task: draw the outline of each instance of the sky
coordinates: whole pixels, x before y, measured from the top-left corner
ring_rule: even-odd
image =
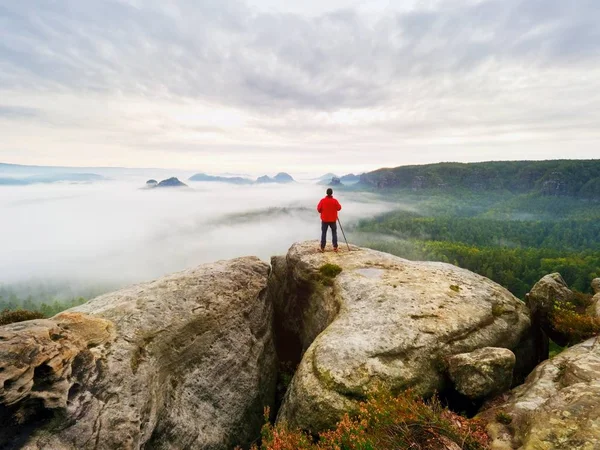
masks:
[[[0,0],[0,162],[27,164],[81,166],[164,167],[217,173],[358,172],[384,167],[433,162],[573,158],[597,158],[600,150],[600,2],[596,0],[410,0],[406,1],[320,0],[287,1],[269,0],[55,0]]]

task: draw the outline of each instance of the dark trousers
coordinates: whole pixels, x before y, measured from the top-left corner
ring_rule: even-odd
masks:
[[[326,239],[327,235],[328,227],[330,227],[332,231],[332,239],[333,247],[336,248],[338,247],[337,234],[337,226],[336,222],[322,222],[321,247],[323,249],[326,245]]]

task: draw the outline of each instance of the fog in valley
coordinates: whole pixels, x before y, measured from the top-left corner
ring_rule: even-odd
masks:
[[[168,188],[142,189],[150,173],[87,183],[47,183],[22,186],[0,186],[0,209],[2,213],[0,228],[0,286],[19,292],[19,296],[32,295],[35,301],[36,289],[54,290],[58,297],[89,296],[136,282],[148,280],[203,263],[247,255],[255,255],[268,262],[271,255],[282,254],[295,242],[320,237],[320,224],[316,206],[326,188],[313,180],[286,184],[258,184],[242,186],[211,182],[195,183],[180,177],[190,188]],[[393,209],[394,205],[377,200],[372,194],[336,191],[336,196],[344,206],[341,215],[343,225],[348,226],[359,219]]]

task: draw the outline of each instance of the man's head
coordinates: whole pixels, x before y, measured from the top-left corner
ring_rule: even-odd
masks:
[[[333,190],[330,188],[328,188],[326,192],[327,196],[331,196],[330,197],[333,195]]]

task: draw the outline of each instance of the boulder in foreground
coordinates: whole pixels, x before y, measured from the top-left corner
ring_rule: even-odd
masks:
[[[0,377],[3,382],[0,392],[0,417],[5,425],[11,419],[13,424],[0,428],[0,448],[52,449],[171,449],[175,448],[230,449],[238,444],[247,445],[259,436],[263,407],[274,402],[276,360],[271,328],[272,311],[265,292],[269,266],[256,258],[250,257],[209,264],[102,296],[49,320],[37,320],[0,327]]]
[[[492,449],[497,450],[514,449],[533,450],[542,449],[551,450],[555,449],[584,450],[600,448],[600,337],[595,337],[565,350],[555,357],[540,364],[529,376],[523,385],[516,388],[501,401],[497,401],[480,416],[490,422],[487,429],[493,440]]]
[[[504,288],[486,278],[448,264],[429,262],[413,262],[372,250],[353,247],[351,253],[344,249],[339,254],[318,252],[318,242],[308,242],[293,245],[286,257],[272,258],[273,269],[269,282],[269,291],[275,305],[278,336],[286,336],[286,343],[296,342],[296,350],[304,355],[288,390],[278,417],[278,422],[316,432],[329,428],[372,389],[382,384],[395,393],[409,387],[424,397],[449,388],[446,360],[449,356],[473,351],[483,347],[500,347],[512,350],[517,356],[517,370],[526,373],[533,368],[537,360],[529,345],[530,319],[527,307]],[[279,353],[295,349],[281,347]]]
[[[472,399],[480,399],[504,392],[510,389],[513,377],[513,371],[516,360],[514,353],[507,349],[501,348],[485,347],[472,352],[455,355],[448,359],[450,377],[454,383],[458,392]]]

